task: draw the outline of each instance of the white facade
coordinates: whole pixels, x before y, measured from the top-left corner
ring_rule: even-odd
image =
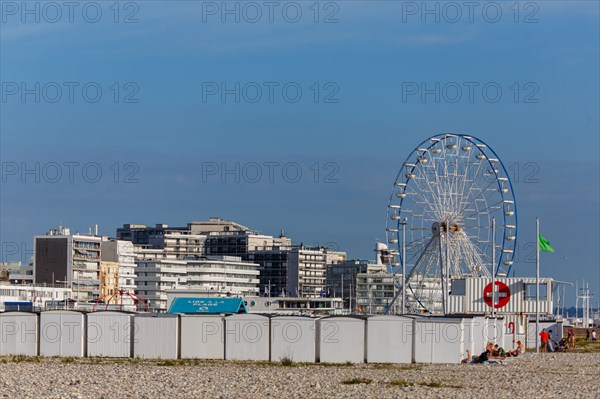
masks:
[[[161,250],[137,249],[136,253],[137,261],[136,294],[145,299],[150,301],[150,309],[164,313],[169,306],[167,291],[181,290],[186,292],[186,296],[191,292],[220,293],[227,296],[256,296],[259,291],[259,275],[258,264],[250,262],[242,261],[240,257],[226,256],[213,256],[196,259],[181,260],[172,254],[166,254]]]
[[[281,316],[271,318],[271,361],[280,361],[284,359],[288,359],[294,362],[315,362],[316,356],[316,319],[307,317]]]
[[[288,291],[293,296],[316,298],[326,294],[327,288],[326,278],[327,252],[324,248],[307,248],[301,247],[291,251],[288,256]]]
[[[412,363],[413,357],[413,339],[414,317],[394,316],[372,316],[367,319],[367,363]]]
[[[189,289],[226,292],[235,295],[258,295],[259,291],[259,275],[258,264],[249,262],[243,262],[240,257],[226,256],[215,256],[202,259],[187,261],[187,284]]]
[[[495,279],[497,283],[495,296],[496,304],[494,310],[496,315],[532,314],[536,313],[535,278],[509,278],[503,277]],[[466,278],[458,280],[452,280],[452,288],[449,296],[449,312],[459,314],[485,314],[489,316],[492,312],[492,308],[486,301],[484,294],[486,287],[492,283],[492,278]],[[544,314],[552,314],[553,302],[551,293],[553,280],[548,278],[540,279],[541,297],[539,304],[539,313]],[[490,304],[492,300],[492,293],[489,289],[485,295]],[[508,291],[501,291],[505,285]]]
[[[87,315],[87,357],[114,357],[116,358],[132,357],[133,351],[133,314],[121,312],[109,311],[101,311],[97,312],[92,312]]]
[[[414,319],[414,361],[417,363],[460,363],[465,355],[465,350],[462,319],[458,318],[432,317],[421,317]]]
[[[343,363],[347,362],[358,363],[363,363],[365,360],[365,318],[359,317],[341,317],[333,316],[324,318],[317,320],[318,342],[318,357],[322,363]]]
[[[179,259],[185,259],[201,257],[204,252],[204,244],[206,240],[206,235],[192,234],[185,232],[169,232],[163,234],[149,237],[148,243],[151,247],[164,250],[167,255],[174,255]]]
[[[265,361],[269,361],[270,333],[270,328],[269,317],[255,314],[240,314],[225,317],[225,333],[226,347],[225,358],[228,360],[242,360]]]
[[[221,316],[209,316],[181,315],[181,358],[214,359],[225,359],[224,325],[224,318]]]
[[[527,340],[527,321],[532,319],[527,317],[528,316],[523,314],[521,315],[508,315],[504,316],[504,346],[502,346],[506,349],[515,349],[519,340],[525,345]]]
[[[175,315],[162,315],[160,316],[148,314],[149,315],[134,315],[134,356],[149,359],[177,359],[179,356],[179,317]]]
[[[38,328],[38,315],[34,313],[14,312],[9,312],[5,313],[0,313],[0,331],[2,338],[0,341],[0,356],[16,355],[37,356]]]
[[[137,287],[136,294],[147,301],[150,301],[150,309],[154,311],[165,312],[167,309],[167,295],[165,290],[170,289],[185,289],[187,286],[187,265],[186,261],[170,259],[155,259],[153,260],[138,260],[136,283]]]
[[[85,357],[84,349],[85,345],[84,337],[85,333],[85,314],[74,311],[45,311],[40,314],[40,356],[47,356]]]
[[[485,327],[487,323],[485,317],[474,317],[470,318],[463,318],[464,344],[465,357],[467,349],[471,355],[478,355],[484,351],[487,340],[487,333],[485,333]]]
[[[111,240],[103,241],[101,246],[102,252],[101,256],[103,261],[117,262],[118,266],[118,285],[119,289],[127,293],[134,293],[136,286],[135,280],[136,276],[136,269],[134,247],[130,241],[109,239]],[[124,303],[129,304],[133,304],[131,297],[123,296]]]
[[[4,302],[32,302],[33,306],[38,309],[42,309],[46,308],[49,302],[54,301],[58,302],[63,301],[72,297],[72,291],[68,288],[42,287],[29,286],[5,285],[0,285],[0,312],[5,310]]]
[[[315,298],[287,297],[263,297],[249,296],[244,297],[248,313],[286,314],[287,315],[295,314],[314,315],[341,315],[348,314],[348,310],[343,308],[343,302],[341,298],[333,298],[329,297]]]

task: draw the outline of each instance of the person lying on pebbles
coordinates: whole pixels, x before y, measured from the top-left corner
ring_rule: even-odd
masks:
[[[480,364],[484,363],[489,364],[497,363],[497,361],[505,360],[506,356],[502,355],[499,350],[495,351],[494,345],[489,341],[486,345],[486,350],[478,356],[471,357],[470,351],[467,349],[467,357],[461,361],[461,363],[474,364]]]

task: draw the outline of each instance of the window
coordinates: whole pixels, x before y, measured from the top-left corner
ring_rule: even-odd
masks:
[[[527,284],[524,284],[524,290],[525,300],[536,300],[536,284],[529,283],[525,283]],[[540,300],[546,300],[547,298],[547,285],[545,284],[540,283],[539,285],[540,291]]]
[[[451,283],[451,290],[450,294],[453,295],[465,295],[466,293],[466,286],[464,278],[459,280],[452,280]]]

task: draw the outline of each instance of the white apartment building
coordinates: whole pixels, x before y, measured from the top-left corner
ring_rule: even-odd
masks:
[[[227,295],[257,295],[259,291],[259,264],[245,261],[238,257],[230,256],[212,256],[186,260],[178,259],[176,254],[167,254],[164,250],[136,247],[136,295],[150,302],[151,309],[161,312],[167,311],[167,290],[190,290],[210,292],[221,292]]]
[[[317,298],[327,295],[326,269],[328,254],[327,250],[323,248],[311,248],[302,246],[290,251],[288,261],[288,291],[293,296],[308,298]]]
[[[194,234],[190,234],[186,232],[169,232],[159,235],[149,236],[148,243],[151,248],[160,249],[164,250],[167,255],[171,254],[175,255],[178,259],[191,259],[203,256],[204,252],[204,244],[207,238],[206,235]]]
[[[187,281],[189,289],[224,292],[233,295],[258,295],[259,291],[259,275],[258,264],[249,262],[243,262],[240,257],[228,256],[213,256],[195,260],[189,260],[187,266]]]
[[[166,312],[167,308],[167,295],[165,290],[170,289],[185,289],[187,286],[187,262],[182,260],[162,258],[164,259],[138,259],[137,264],[137,275],[135,279],[137,288],[136,295],[149,302],[149,306],[152,311]]]

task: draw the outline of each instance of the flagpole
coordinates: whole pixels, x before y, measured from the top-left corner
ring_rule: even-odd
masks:
[[[539,312],[540,290],[539,282],[540,278],[540,260],[539,237],[539,217],[536,217],[536,242],[535,240],[536,246],[536,304],[535,308],[536,312],[536,353],[540,354],[539,353],[540,344],[538,344],[539,330]]]
[[[496,286],[495,288],[496,278],[495,255],[496,250],[495,245],[495,217],[493,217],[492,220],[492,276],[492,317],[495,317],[496,292]]]
[[[342,305],[345,311],[344,294],[344,272],[342,272],[341,277],[341,291]]]
[[[405,288],[406,282],[406,260],[405,237],[405,232],[407,221],[405,217],[402,223],[402,310],[401,314],[404,315],[406,314],[406,303],[405,305],[406,297],[406,286]]]

